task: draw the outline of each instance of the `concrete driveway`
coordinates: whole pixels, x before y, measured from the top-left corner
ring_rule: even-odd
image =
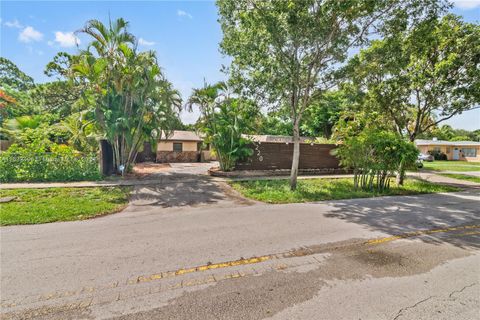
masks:
[[[180,163],[156,163],[150,162],[140,163],[136,165],[133,171],[148,179],[153,179],[165,176],[168,176],[176,174],[195,175],[208,175],[208,171],[210,168],[219,166],[219,162],[215,161],[209,162]]]
[[[480,264],[480,199],[478,189],[455,193],[336,201],[304,204],[274,205],[243,203],[230,199],[216,199],[216,190],[207,196],[215,202],[207,206],[203,200],[187,206],[165,205],[184,201],[174,198],[144,205],[134,204],[125,212],[92,220],[1,228],[1,297],[3,318],[22,319],[195,319],[356,319],[472,319],[480,312],[480,290],[478,273]],[[195,192],[195,185],[186,186],[174,181],[171,187],[190,193]],[[158,194],[169,195],[164,187]]]
[[[214,179],[208,175],[208,171],[211,167],[218,166],[218,162],[210,162],[206,163],[169,163],[170,168],[166,170],[162,167],[158,172],[151,173],[143,179],[162,181],[159,183],[135,186],[126,212],[139,212],[147,210],[152,210],[158,212],[162,209],[173,207],[195,207],[209,205],[207,206],[228,207],[242,205],[247,205],[256,203],[243,198],[233,190],[224,182],[218,179]]]

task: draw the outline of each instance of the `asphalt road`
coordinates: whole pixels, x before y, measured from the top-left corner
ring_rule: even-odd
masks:
[[[266,318],[281,319],[477,319],[480,314],[480,197],[478,189],[458,193],[336,201],[309,204],[267,205],[245,201],[220,184],[206,181],[195,184],[178,182],[161,187],[138,187],[132,204],[122,213],[85,221],[1,228],[1,286],[2,318],[11,319],[260,319]]]

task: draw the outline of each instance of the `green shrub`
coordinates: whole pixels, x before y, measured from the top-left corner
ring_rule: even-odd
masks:
[[[447,155],[444,153],[438,150],[429,150],[428,153],[434,157],[434,160],[441,161],[443,161],[448,160]]]
[[[84,155],[77,152],[70,147],[62,145],[57,145],[51,146],[50,152],[45,152],[43,146],[39,146],[31,145],[27,147],[21,147],[17,145],[12,145],[8,150],[0,155],[0,182],[29,182],[52,181],[68,181],[97,180],[101,179],[97,158],[95,154]]]
[[[235,167],[236,162],[252,155],[253,151],[249,145],[250,140],[242,137],[242,133],[248,132],[253,125],[256,114],[255,106],[248,102],[239,99],[227,98],[223,102],[210,106],[211,109],[206,114],[198,123],[201,132],[205,134],[205,142],[211,144],[218,158],[221,170],[226,171],[232,171]]]
[[[352,168],[354,172],[354,188],[356,189],[384,191],[390,188],[390,181],[389,177],[395,174],[401,166],[406,169],[414,167],[418,155],[418,151],[414,145],[406,141],[394,133],[375,129],[366,129],[359,134],[346,138],[343,144],[338,147],[337,154],[341,160],[341,164],[346,167]]]

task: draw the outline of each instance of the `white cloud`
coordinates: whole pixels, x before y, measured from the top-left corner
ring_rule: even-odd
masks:
[[[66,32],[56,31],[55,34],[55,39],[54,41],[60,45],[62,47],[72,47],[76,45],[81,43],[79,38],[75,36],[76,35],[72,32]],[[52,46],[52,44],[51,40],[47,43]]]
[[[43,38],[43,34],[32,27],[30,26],[26,26],[20,33],[18,37],[19,41],[27,43],[29,43],[33,41],[41,41]]]
[[[14,21],[7,21],[3,24],[6,26],[10,28],[16,28],[20,29],[23,28],[23,27],[17,19],[12,20]]]
[[[459,8],[466,9],[471,9],[475,8],[480,7],[480,0],[453,0],[454,5]]]
[[[155,42],[152,41],[148,41],[142,38],[139,38],[138,43],[140,45],[147,46],[151,46],[155,45]]]
[[[187,17],[191,19],[194,17],[189,13],[185,11],[179,9],[178,11],[177,9],[177,15],[181,17]]]

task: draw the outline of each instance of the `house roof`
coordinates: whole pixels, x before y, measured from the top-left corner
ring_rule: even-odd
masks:
[[[259,142],[282,143],[293,143],[293,137],[289,136],[271,135],[241,135],[255,142]],[[309,143],[315,140],[315,139],[310,138],[306,137],[300,137],[300,142],[303,143]]]
[[[203,141],[203,138],[199,136],[196,132],[192,131],[174,130],[170,135],[165,138],[159,139],[162,141],[195,141],[199,142]]]
[[[165,133],[162,133],[162,137],[159,141],[195,141],[202,142],[203,140],[202,136],[193,131],[174,130],[170,135],[165,138]],[[284,143],[293,143],[293,137],[289,136],[271,135],[241,135],[244,137],[256,142]],[[306,137],[300,137],[300,143],[310,143],[316,140],[315,139]]]
[[[447,146],[480,146],[480,142],[472,141],[455,141],[435,140],[415,140],[415,143],[417,146],[422,145],[431,145],[438,146],[442,145]]]

